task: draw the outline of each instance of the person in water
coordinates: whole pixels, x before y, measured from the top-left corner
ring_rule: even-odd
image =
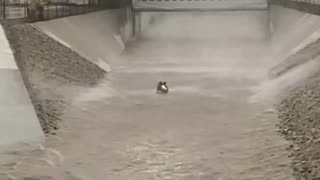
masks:
[[[157,91],[157,93],[163,94],[167,94],[169,91],[169,89],[166,83],[167,82],[163,82],[161,80],[158,84]]]

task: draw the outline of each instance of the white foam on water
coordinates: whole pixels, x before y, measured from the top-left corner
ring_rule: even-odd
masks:
[[[122,52],[125,48],[125,45],[123,40],[122,39],[122,38],[120,34],[115,34],[114,36],[119,45],[121,49]]]
[[[81,90],[80,91],[79,95],[73,100],[74,102],[74,104],[98,101],[104,99],[104,100],[117,96],[119,96],[119,93],[115,90],[114,90],[110,84],[111,84],[108,80],[104,80],[101,82],[96,86],[92,88],[85,88]]]

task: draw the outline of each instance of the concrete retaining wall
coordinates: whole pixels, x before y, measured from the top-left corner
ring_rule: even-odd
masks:
[[[76,51],[81,55],[90,61],[98,65],[104,69],[106,69],[109,63],[124,50],[126,42],[129,40],[132,34],[132,30],[131,13],[129,9],[125,8],[121,9],[109,10],[89,14],[64,18],[45,22],[36,23],[35,27],[67,46]]]
[[[1,25],[0,26],[0,93],[0,115],[0,150],[5,146],[9,145],[13,145],[19,143],[28,143],[43,140],[43,133],[38,119],[24,84],[19,70],[15,62],[13,55],[6,37]]]
[[[293,62],[291,57],[297,54],[302,50],[306,48],[320,38],[320,16],[303,12],[296,10],[282,7],[278,6],[271,6],[270,11],[270,16],[272,31],[272,47],[273,52],[276,56],[278,64],[273,68],[273,74],[280,74],[288,70],[293,67],[293,64],[297,65],[303,63],[310,59],[301,59],[296,62],[297,60],[296,58]]]
[[[272,6],[270,10],[272,26],[274,47],[277,53],[289,55],[295,53],[312,42],[316,40],[320,37],[317,33],[320,31],[320,16],[315,15],[306,13],[292,9],[276,6]]]

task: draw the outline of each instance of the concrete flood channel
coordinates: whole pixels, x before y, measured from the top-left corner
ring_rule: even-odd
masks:
[[[191,180],[195,179],[208,180],[253,180],[264,179],[283,180],[294,179],[288,148],[289,144],[277,131],[278,118],[275,106],[283,96],[315,72],[316,61],[302,66],[274,80],[269,80],[269,71],[291,53],[308,45],[317,34],[317,17],[290,10],[273,6],[272,17],[268,11],[154,13],[146,14],[145,18],[151,20],[138,37],[129,39],[125,44],[127,23],[119,22],[125,16],[117,11],[102,12],[33,24],[35,32],[41,31],[61,43],[59,47],[73,50],[65,53],[75,52],[108,72],[97,83],[73,83],[72,74],[51,76],[37,77],[37,73],[26,73],[38,89],[41,97],[54,99],[58,97],[64,103],[63,113],[59,114],[59,129],[48,135],[44,144],[21,151],[20,147],[6,154],[8,160],[0,166],[1,179],[72,180],[101,180],[108,179],[117,180],[130,179],[135,180],[154,179]],[[170,91],[167,95],[156,95],[156,86],[159,81],[167,81]],[[44,63],[36,65],[46,73],[59,71],[61,64],[48,66]],[[285,28],[300,27],[298,23],[294,24],[300,16],[309,22],[303,26],[302,30],[290,32]],[[51,54],[62,53],[54,50],[60,48],[51,48]],[[49,41],[38,40],[46,47]],[[83,73],[94,73],[94,71],[83,71]],[[70,78],[65,81],[62,77]],[[56,96],[52,97],[51,90]],[[75,57],[75,63],[79,64]]]

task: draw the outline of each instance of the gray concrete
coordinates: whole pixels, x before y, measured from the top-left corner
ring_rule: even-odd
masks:
[[[90,61],[98,65],[108,71],[105,63],[115,59],[124,49],[125,44],[131,34],[131,27],[129,15],[130,15],[127,9],[114,9],[116,10],[105,11],[93,13],[61,19],[44,22],[36,23],[35,27],[47,34],[54,39],[71,48]],[[74,32],[70,34],[66,32]]]
[[[32,104],[26,89],[22,80],[21,75],[14,60],[14,58],[8,42],[6,38],[3,30],[0,25],[0,88],[1,92],[0,99],[0,115],[1,113],[0,124],[1,129],[0,132],[0,150],[4,147],[10,145],[14,145],[18,143],[22,143],[39,142],[43,139],[43,134],[39,122],[37,118]]]
[[[1,115],[0,126],[2,128],[0,132],[0,146],[7,145],[12,145],[23,142],[25,143],[42,140],[43,134],[30,99],[23,82],[21,78],[20,72],[17,70],[4,69],[0,69],[0,87],[1,91],[0,102],[0,111]]]
[[[297,58],[295,56],[297,53],[310,45],[320,38],[320,16],[299,11],[292,9],[284,8],[277,6],[271,6],[270,10],[271,20],[271,25],[273,33],[272,40],[273,41],[272,52],[277,55],[276,58],[282,63],[275,64],[271,72],[275,75],[279,75],[284,73],[292,69],[298,65],[302,64],[316,57],[315,55],[316,51],[312,50]]]

